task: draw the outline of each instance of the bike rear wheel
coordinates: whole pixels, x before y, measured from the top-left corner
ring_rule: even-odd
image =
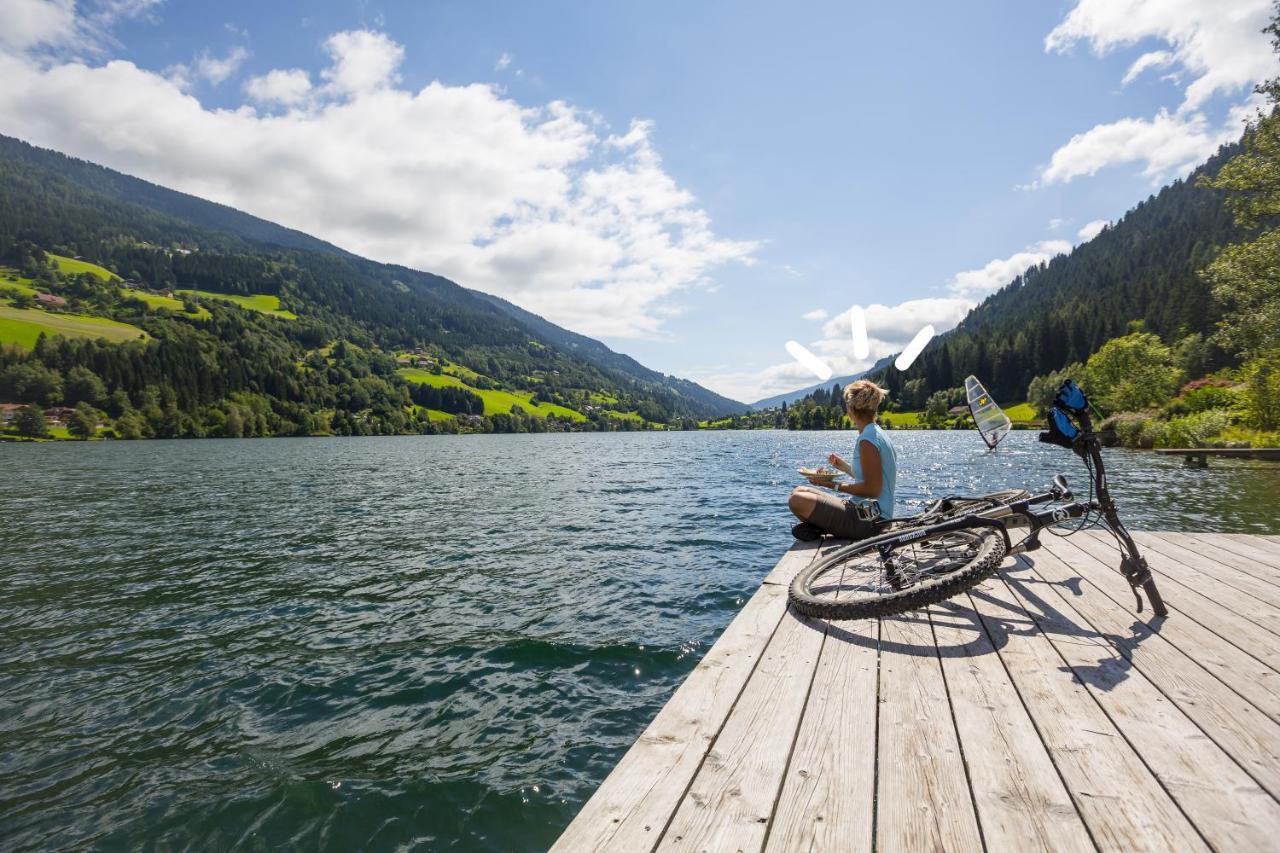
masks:
[[[789,604],[800,615],[833,620],[869,618],[908,611],[943,601],[981,582],[997,570],[1007,551],[1002,535],[989,528],[930,533],[894,548],[882,557],[880,546],[894,534],[853,543],[817,561],[794,577],[789,590]]]

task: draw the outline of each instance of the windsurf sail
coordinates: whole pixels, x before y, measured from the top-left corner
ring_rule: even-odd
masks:
[[[990,449],[994,449],[1011,428],[1011,421],[1001,408],[996,404],[980,381],[975,376],[969,375],[965,381],[967,403],[981,437]]]

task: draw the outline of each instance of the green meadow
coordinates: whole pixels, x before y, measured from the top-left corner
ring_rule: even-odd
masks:
[[[208,310],[201,305],[194,314],[186,313],[182,300],[133,288],[121,288],[122,295],[142,301],[151,309],[166,309],[175,313],[204,320],[212,316]]]
[[[243,308],[287,320],[297,320],[297,315],[292,312],[281,309],[279,296],[264,294],[258,294],[247,296],[227,294],[198,290],[178,290],[178,294],[191,294],[203,299],[211,299],[229,302],[236,304]]]
[[[35,309],[20,309],[9,306],[0,306],[0,342],[17,344],[28,349],[33,348],[40,334],[96,339],[101,338],[116,342],[120,342],[147,337],[143,330],[135,326],[99,317],[68,314],[57,314]]]
[[[1043,419],[1038,416],[1034,408],[1029,403],[1023,402],[1002,408],[1016,427],[1025,427],[1038,425]],[[924,411],[901,412],[881,412],[880,421],[888,420],[892,427],[903,428],[923,428]]]
[[[1006,414],[1015,424],[1034,423],[1038,423],[1043,420],[1037,414],[1033,406],[1025,402],[1004,408]]]
[[[54,262],[60,272],[69,275],[76,275],[87,273],[94,275],[105,282],[117,277],[101,266],[88,262],[57,255],[49,254],[48,258]]]
[[[562,406],[544,402],[534,403],[530,402],[533,393],[525,391],[505,391],[474,388],[452,374],[436,374],[417,368],[401,368],[396,372],[408,381],[438,387],[457,387],[466,389],[480,396],[484,403],[484,414],[488,415],[504,413],[509,413],[513,405],[518,405],[528,413],[542,417],[554,416],[575,421],[585,421],[586,417],[579,412]]]
[[[425,412],[429,421],[434,423],[449,420],[455,417],[453,414],[434,409],[426,408],[420,406],[414,405],[413,410],[419,412]]]
[[[35,297],[38,292],[30,278],[18,278],[16,274],[12,279],[0,273],[0,300],[8,296],[9,300],[18,295]]]

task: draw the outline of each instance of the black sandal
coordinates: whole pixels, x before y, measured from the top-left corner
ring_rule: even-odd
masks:
[[[815,541],[821,538],[823,534],[821,529],[807,522],[801,522],[794,525],[792,529],[793,537],[800,541]]]

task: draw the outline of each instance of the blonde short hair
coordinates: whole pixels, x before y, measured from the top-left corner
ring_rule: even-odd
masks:
[[[887,391],[869,380],[863,379],[849,384],[844,390],[843,395],[846,408],[851,411],[866,417],[874,417],[879,407],[888,395]]]

